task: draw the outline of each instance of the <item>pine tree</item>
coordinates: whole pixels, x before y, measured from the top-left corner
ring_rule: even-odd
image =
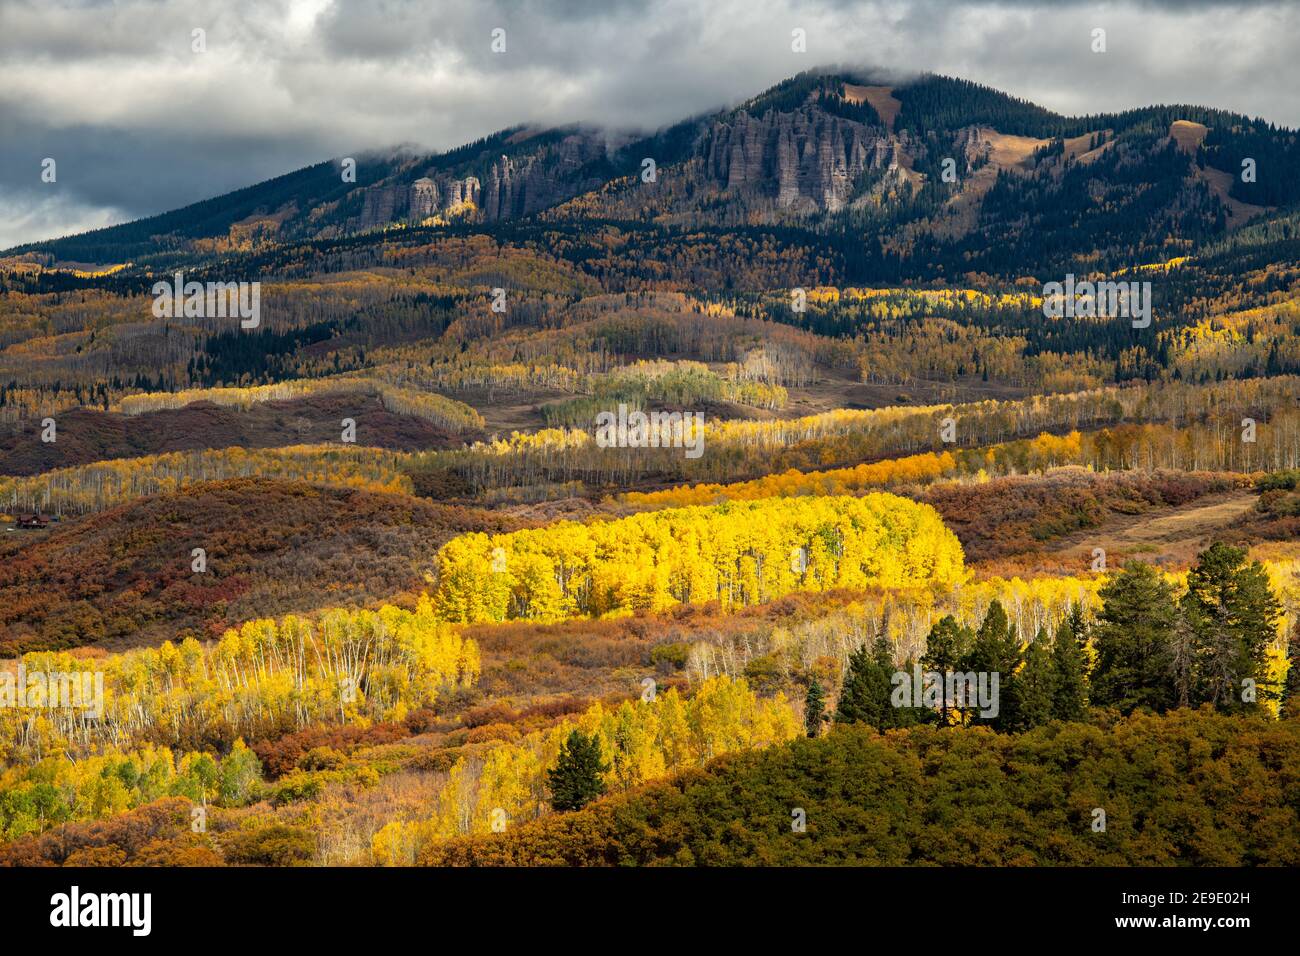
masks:
[[[895,666],[892,646],[883,634],[877,637],[874,648],[874,658],[877,673],[881,676],[880,684],[882,696],[882,714],[878,728],[882,730],[892,728],[909,727],[932,719],[932,714],[913,700],[913,707],[896,707],[893,701],[894,675],[900,672]],[[901,670],[911,680],[914,662],[910,657]]]
[[[845,669],[834,719],[838,723],[852,723],[865,721],[872,712],[870,687],[872,666],[865,644],[850,653]]]
[[[1091,703],[1100,706],[1114,706],[1126,713],[1138,707],[1147,707],[1160,711],[1173,705],[1172,648],[1179,619],[1172,589],[1155,568],[1143,562],[1132,561],[1098,593],[1104,603],[1093,632],[1097,663],[1091,686]]]
[[[575,728],[561,746],[556,766],[547,771],[547,779],[551,794],[551,807],[557,811],[579,810],[606,791],[603,775],[611,768],[603,762],[598,738],[594,735],[588,736]]]
[[[1253,680],[1260,696],[1277,698],[1277,690],[1269,679],[1267,648],[1275,638],[1281,607],[1269,584],[1265,570],[1258,561],[1246,564],[1247,550],[1217,542],[1201,554],[1188,575],[1188,590],[1180,603],[1191,644],[1191,678],[1192,704],[1208,702],[1219,708],[1242,709],[1243,680]],[[1246,709],[1254,709],[1256,702],[1249,702]]]
[[[1300,622],[1293,624],[1288,641],[1287,661],[1288,667],[1280,699],[1280,716],[1284,718],[1300,717]]]
[[[1000,601],[995,599],[990,604],[984,620],[977,631],[968,656],[965,662],[968,669],[1002,673],[1004,679],[1020,662],[1020,649],[1014,625],[1010,622]]]
[[[805,725],[808,738],[817,738],[820,734],[821,726],[826,717],[824,695],[821,685],[817,677],[813,675],[810,680],[805,699]]]
[[[1079,720],[1084,716],[1087,696],[1087,683],[1084,650],[1086,631],[1081,604],[1075,603],[1072,607],[1069,615],[1061,621],[1057,628],[1052,648],[1052,699],[1051,714],[1053,718],[1063,720]]]
[[[1005,679],[1001,719],[1002,728],[1012,732],[1022,732],[1044,724],[1052,717],[1053,691],[1053,661],[1047,647],[1047,631],[1040,631],[1038,635],[1025,649],[1023,665]]]
[[[895,717],[890,699],[892,668],[882,663],[880,652],[883,639],[877,641],[875,647],[864,644],[850,655],[834,719],[838,723],[865,723],[878,728],[891,725]]]
[[[971,651],[974,635],[967,629],[958,624],[955,618],[948,614],[933,626],[927,638],[926,652],[921,661],[924,670],[945,674],[961,669]],[[953,722],[953,716],[956,710],[945,694],[940,707],[939,718],[941,725],[946,726]]]
[[[1010,623],[1001,603],[995,599],[991,603],[982,624],[976,633],[973,644],[961,670],[987,675],[998,674],[1000,688],[1007,687],[1012,676],[1021,663],[1021,652],[1014,625]],[[1004,729],[1007,721],[1006,714],[1000,707],[997,717],[981,718],[976,712],[971,718],[984,722],[997,729]]]

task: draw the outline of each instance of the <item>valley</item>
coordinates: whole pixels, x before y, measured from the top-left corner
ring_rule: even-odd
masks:
[[[1071,117],[963,78],[831,67],[801,72],[740,102],[638,133],[575,125],[516,125],[438,154],[410,148],[336,157],[159,215],[7,248],[0,262],[0,698],[34,674],[96,674],[104,687],[99,711],[27,697],[0,708],[0,865],[193,866],[710,865],[1295,866],[1300,860],[1294,781],[1300,770],[1300,141],[1293,129],[1213,107],[1156,105]],[[919,669],[998,676],[998,707],[891,702],[892,678]],[[206,307],[156,308],[154,287],[180,273],[197,283],[257,283],[256,319]],[[1145,322],[1077,298],[1075,281],[1138,284]],[[1106,805],[1112,829],[1092,830],[1093,808]]]

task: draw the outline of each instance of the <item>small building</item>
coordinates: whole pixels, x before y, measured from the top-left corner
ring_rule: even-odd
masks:
[[[47,527],[50,520],[38,513],[29,515],[21,515],[17,517],[15,527],[19,529],[42,529]]]

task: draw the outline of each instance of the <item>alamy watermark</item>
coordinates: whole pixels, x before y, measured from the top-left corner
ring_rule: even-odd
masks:
[[[246,282],[185,282],[181,272],[176,272],[172,282],[162,281],[153,284],[152,291],[155,297],[151,313],[157,318],[231,318],[238,317],[242,328],[248,329],[260,326],[260,281]]]
[[[131,929],[134,937],[150,936],[151,924],[152,894],[148,892],[112,893],[83,892],[74,884],[67,893],[57,893],[50,897],[51,910],[49,921],[51,926],[57,928],[100,927],[119,927]]]
[[[894,689],[891,695],[891,704],[896,708],[924,707],[937,710],[943,707],[958,709],[975,707],[982,718],[989,719],[997,717],[1000,708],[999,699],[1000,673],[993,672],[922,671],[919,664],[914,666],[912,672],[896,671],[890,679]]]
[[[595,439],[598,446],[604,448],[685,448],[685,458],[698,459],[704,452],[704,414],[700,412],[645,412],[638,410],[629,411],[627,404],[620,403],[617,412],[603,411],[596,415]]]
[[[102,671],[30,671],[20,660],[15,673],[7,670],[0,671],[0,707],[52,710],[78,710],[96,718],[102,717],[104,710],[104,675]]]
[[[1151,324],[1151,282],[1075,281],[1074,274],[1067,274],[1065,282],[1048,282],[1043,287],[1043,314],[1049,318],[1088,318],[1127,317],[1132,319],[1133,328],[1148,328]]]

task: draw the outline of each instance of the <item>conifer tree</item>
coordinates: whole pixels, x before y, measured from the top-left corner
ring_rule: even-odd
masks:
[[[931,720],[933,716],[931,712],[920,705],[920,701],[912,700],[912,707],[899,707],[894,705],[893,692],[895,687],[894,678],[901,670],[895,667],[893,651],[887,638],[883,634],[877,637],[874,648],[874,655],[877,672],[882,676],[881,689],[884,696],[882,702],[882,714],[879,729],[907,727]],[[914,662],[910,657],[901,669],[907,680],[912,680]]]
[[[1058,625],[1052,647],[1052,699],[1051,714],[1053,718],[1063,720],[1079,720],[1084,716],[1087,697],[1087,683],[1084,652],[1086,629],[1081,604],[1075,602],[1070,612]]]
[[[1288,642],[1287,662],[1288,666],[1281,694],[1279,714],[1284,718],[1293,718],[1300,717],[1300,622],[1292,626]]]
[[[825,703],[823,690],[817,676],[813,675],[810,680],[805,699],[805,725],[808,738],[814,738],[820,735],[821,726],[825,719]]]
[[[1002,672],[1003,679],[1010,674],[1020,661],[1020,649],[1014,626],[1010,622],[1000,601],[994,599],[990,604],[984,620],[976,633],[970,652],[965,663],[968,669],[979,671]]]
[[[592,800],[604,794],[606,787],[602,776],[610,769],[603,761],[598,738],[594,735],[588,736],[575,728],[561,746],[556,766],[547,771],[547,780],[551,793],[551,807],[557,811],[579,810]]]
[[[976,633],[975,638],[962,670],[987,675],[990,682],[992,673],[998,674],[1000,692],[1008,686],[1011,678],[1021,663],[1021,653],[1014,625],[1010,623],[1002,604],[996,598],[991,603],[982,624]],[[971,719],[977,719],[997,729],[1004,729],[1007,721],[1006,711],[999,707],[999,713],[995,717],[981,718],[975,713]]]
[[[1201,554],[1188,575],[1188,590],[1180,603],[1191,645],[1191,688],[1193,705],[1206,702],[1223,709],[1243,709],[1243,680],[1253,680],[1259,696],[1277,698],[1277,690],[1269,679],[1267,647],[1275,638],[1281,607],[1269,584],[1265,570],[1258,561],[1247,563],[1247,550],[1217,542]],[[1258,700],[1244,702],[1245,709],[1254,709]]]
[[[947,615],[933,626],[927,638],[926,652],[921,661],[924,670],[941,674],[961,670],[971,652],[974,637],[968,629],[959,625],[954,617]],[[953,722],[954,718],[960,719],[961,713],[944,694],[938,715],[941,725],[946,726]]]
[[[1103,605],[1093,632],[1098,661],[1091,685],[1091,703],[1100,706],[1114,706],[1126,713],[1138,707],[1147,707],[1159,711],[1174,705],[1174,686],[1172,676],[1173,646],[1179,619],[1172,588],[1154,567],[1139,561],[1129,561],[1115,578],[1107,583],[1099,592]]]
[[[1029,730],[1046,723],[1052,717],[1053,689],[1053,661],[1047,646],[1047,635],[1045,629],[1025,648],[1023,665],[1016,671],[1004,677],[1000,723],[1003,728],[1013,733]]]
[[[873,647],[865,643],[850,655],[834,719],[838,723],[865,723],[878,728],[892,725],[894,709],[890,700],[892,668],[881,662],[881,639]]]

